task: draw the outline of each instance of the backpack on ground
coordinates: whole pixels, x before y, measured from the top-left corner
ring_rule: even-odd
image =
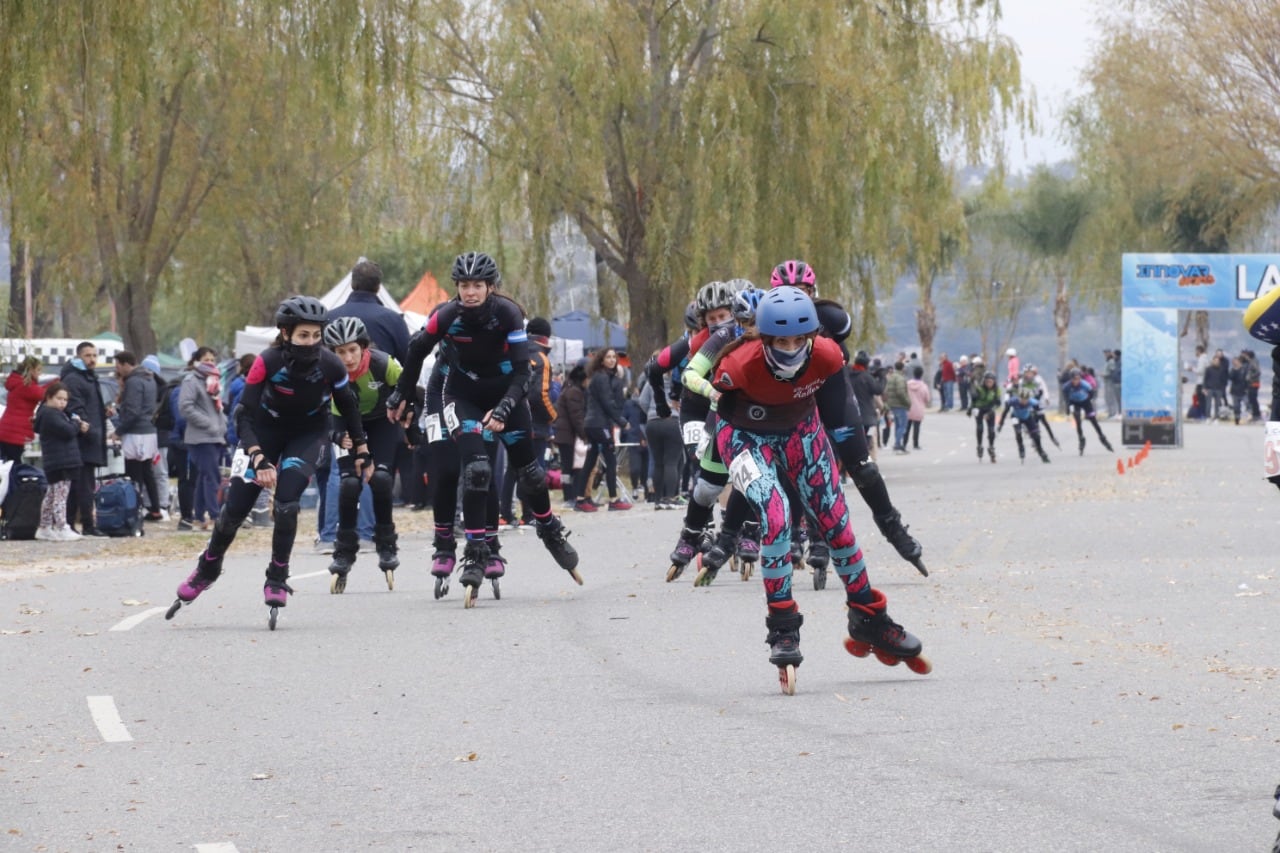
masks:
[[[13,540],[33,540],[40,523],[41,507],[48,488],[47,479],[43,471],[36,467],[24,464],[14,464],[10,472],[8,489],[0,510],[3,517],[0,523],[0,537]]]
[[[101,482],[95,494],[95,502],[96,528],[107,535],[114,537],[143,536],[142,521],[138,491],[130,477],[108,479]]]

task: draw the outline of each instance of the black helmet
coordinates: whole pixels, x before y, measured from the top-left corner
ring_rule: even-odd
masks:
[[[474,280],[483,281],[496,287],[502,280],[496,263],[488,254],[472,251],[458,255],[454,262],[451,273],[451,277],[454,282],[466,280]]]
[[[301,323],[308,323],[324,326],[327,321],[327,309],[324,304],[315,298],[306,296],[292,296],[280,303],[275,315],[275,323],[276,327],[292,328]]]
[[[352,316],[335,318],[326,325],[323,332],[324,343],[329,347],[333,348],[354,342],[358,343],[363,347],[368,347],[371,341],[365,324],[360,318]]]
[[[684,321],[687,329],[692,332],[697,332],[701,327],[701,318],[698,309],[696,300],[690,302],[685,310]]]

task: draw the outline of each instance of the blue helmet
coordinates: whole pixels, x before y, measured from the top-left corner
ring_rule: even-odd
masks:
[[[819,322],[813,300],[802,290],[793,286],[779,286],[763,294],[756,311],[756,327],[760,334],[774,337],[804,335],[818,330]]]
[[[754,322],[755,316],[765,292],[755,289],[753,285],[748,285],[747,287],[739,291],[735,296],[732,308],[735,319],[740,323],[747,323]]]

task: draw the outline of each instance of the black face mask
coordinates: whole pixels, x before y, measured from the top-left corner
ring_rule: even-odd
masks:
[[[286,342],[284,350],[291,364],[301,368],[311,367],[319,360],[322,347],[319,343],[306,345],[302,345]]]

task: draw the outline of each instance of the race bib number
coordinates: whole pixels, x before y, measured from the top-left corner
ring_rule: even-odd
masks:
[[[440,416],[436,414],[427,415],[426,422],[426,432],[428,443],[433,443],[441,441],[443,437]]]
[[[692,421],[684,424],[682,428],[683,442],[687,445],[699,445],[701,453],[701,448],[705,435],[704,423],[699,421]]]
[[[455,405],[454,403],[448,403],[443,410],[443,421],[445,426],[449,433],[456,432],[460,426],[460,422],[457,416]]]
[[[230,469],[230,477],[244,480],[246,472],[249,466],[249,456],[243,449],[237,448],[232,458]]]
[[[707,451],[711,441],[711,435],[704,430],[696,445],[695,456],[700,459],[707,456]]]
[[[1264,446],[1264,477],[1268,478],[1280,475],[1280,422],[1268,421],[1266,425],[1266,432]]]
[[[729,470],[732,486],[745,496],[748,485],[762,477],[762,473],[750,451],[744,450],[738,454],[730,465]]]

